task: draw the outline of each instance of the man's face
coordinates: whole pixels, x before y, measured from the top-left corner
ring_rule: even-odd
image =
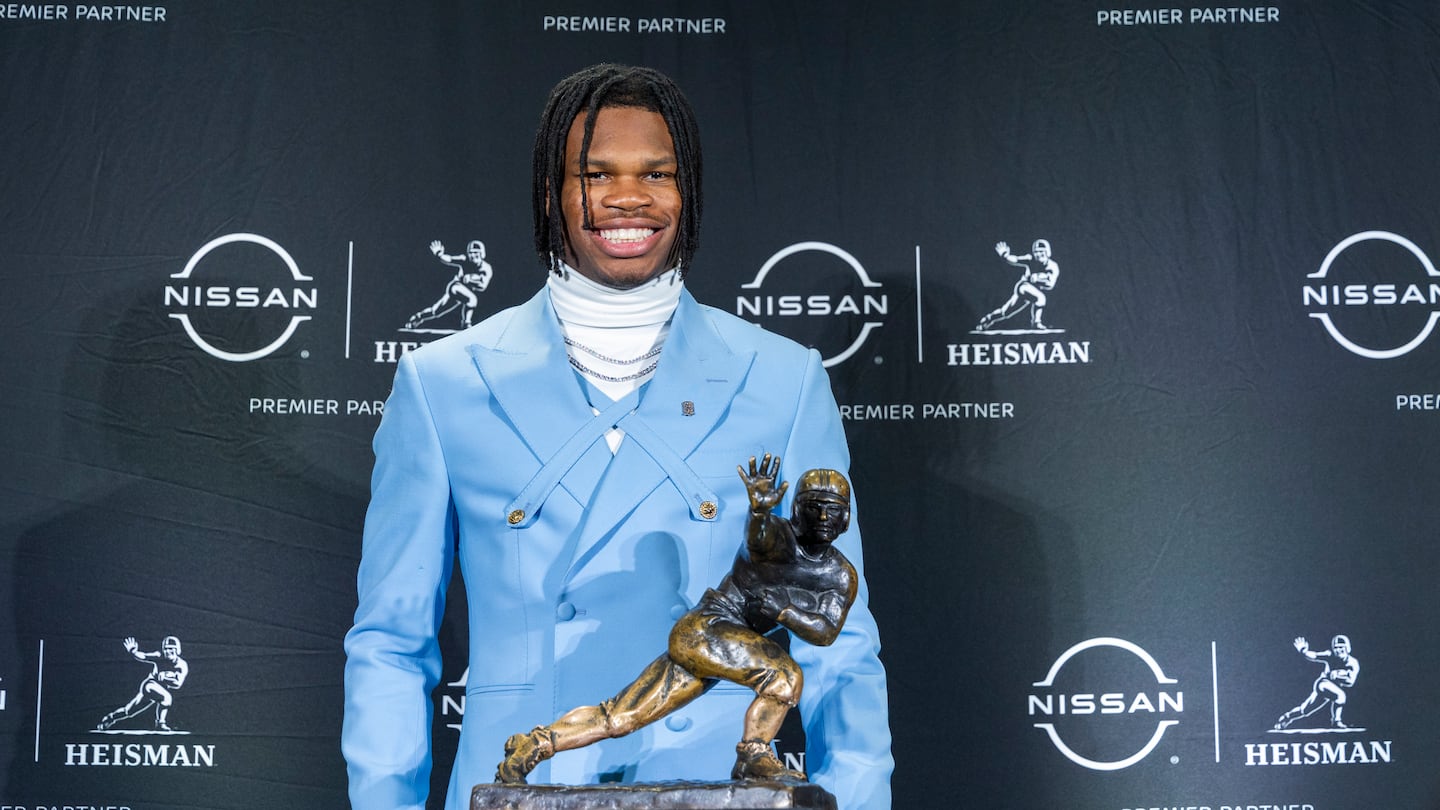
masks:
[[[485,255],[482,248],[472,244],[467,250],[468,258],[477,265],[483,262]]]
[[[1331,650],[1334,655],[1340,658],[1347,658],[1350,652],[1350,646],[1347,639],[1339,637],[1332,640]]]
[[[840,498],[823,494],[808,494],[797,497],[795,515],[797,525],[797,533],[802,544],[809,546],[831,543],[848,528],[850,512],[848,504]]]
[[[633,288],[670,269],[667,261],[676,238],[682,205],[676,177],[678,164],[671,136],[663,117],[658,113],[634,107],[608,107],[597,111],[586,167],[578,165],[584,133],[584,114],[575,119],[568,133],[561,201],[570,253],[566,262],[587,279],[615,288]],[[587,187],[591,228],[586,230],[582,206],[582,181]]]

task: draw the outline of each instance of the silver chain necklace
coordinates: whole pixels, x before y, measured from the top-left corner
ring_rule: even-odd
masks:
[[[570,364],[584,375],[606,382],[619,383],[627,382],[643,378],[655,370],[658,365],[658,361],[653,362],[636,372],[622,376],[611,376],[599,373],[585,366],[572,355],[568,357]],[[651,356],[659,351],[652,352]]]
[[[621,366],[633,365],[654,357],[660,353],[663,345],[657,345],[641,356],[628,360],[609,357],[565,335],[564,340],[566,345],[579,350],[602,361]]]

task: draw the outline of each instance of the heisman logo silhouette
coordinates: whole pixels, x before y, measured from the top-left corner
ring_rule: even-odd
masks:
[[[1312,651],[1304,637],[1295,638],[1294,648],[1310,661],[1321,664],[1323,670],[1313,683],[1310,694],[1299,704],[1282,714],[1275,724],[1273,732],[1314,733],[1360,731],[1365,729],[1348,727],[1343,721],[1342,715],[1348,699],[1347,690],[1354,686],[1361,664],[1351,653],[1351,642],[1346,635],[1335,635],[1328,651]],[[1294,723],[1311,715],[1328,705],[1330,719],[1329,728],[1311,727],[1291,729]]]
[[[1044,239],[1035,239],[1030,254],[1014,255],[1005,241],[995,244],[995,252],[1009,264],[1022,269],[1022,276],[1016,283],[1009,299],[998,308],[987,314],[975,328],[974,333],[1039,334],[1064,332],[1064,329],[1052,329],[1044,324],[1042,319],[1047,300],[1047,293],[1054,289],[1059,273],[1059,265],[1053,260],[1050,242]],[[1020,313],[1028,308],[1030,312],[1030,328],[994,329],[995,325]]]
[[[151,672],[142,682],[129,702],[106,715],[96,727],[95,732],[122,734],[183,734],[189,732],[177,731],[169,725],[169,712],[174,701],[174,693],[184,685],[189,673],[189,665],[181,655],[181,642],[175,635],[163,638],[160,651],[141,651],[135,637],[126,638],[123,643],[126,650],[139,662],[150,664]],[[152,728],[138,728],[114,729],[116,725],[153,709]]]
[[[473,240],[468,243],[464,254],[447,254],[442,243],[436,239],[430,243],[430,250],[441,262],[455,270],[455,275],[448,281],[442,294],[434,303],[412,315],[401,330],[419,333],[454,333],[459,329],[427,327],[422,326],[458,308],[460,312],[460,330],[473,325],[480,294],[486,290],[493,275],[493,268],[486,260],[486,247],[480,240]]]

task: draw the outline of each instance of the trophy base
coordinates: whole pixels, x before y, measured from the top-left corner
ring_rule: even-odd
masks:
[[[558,785],[517,785],[483,784],[473,787],[470,810],[836,810],[836,799],[822,788],[810,783],[744,780],[725,782],[670,782],[576,786]]]

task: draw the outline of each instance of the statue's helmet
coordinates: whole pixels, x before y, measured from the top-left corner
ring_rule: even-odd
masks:
[[[173,649],[174,653],[178,656],[181,652],[181,643],[177,636],[167,636],[162,641],[162,650],[167,652]]]
[[[483,260],[486,255],[486,249],[484,243],[480,240],[473,240],[467,244],[467,255],[476,261]]]
[[[1347,636],[1343,635],[1335,635],[1331,642],[1331,650],[1337,654],[1342,655],[1348,655],[1351,650],[1351,643]]]
[[[1042,252],[1047,257],[1052,255],[1050,243],[1044,239],[1036,239],[1032,245],[1032,254],[1039,256]]]
[[[850,485],[846,478],[838,471],[827,469],[812,469],[805,472],[797,481],[796,499],[807,496],[818,497],[827,497],[848,503],[850,499]]]

